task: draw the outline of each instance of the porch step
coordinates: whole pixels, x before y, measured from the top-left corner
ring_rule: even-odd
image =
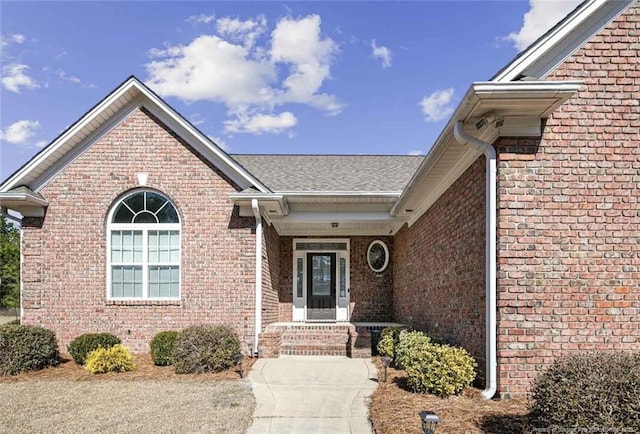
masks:
[[[277,323],[269,325],[261,335],[259,353],[259,357],[277,357],[281,355],[321,355],[359,357],[371,357],[371,335],[364,329],[357,330],[352,323],[313,324],[307,323],[303,324],[295,323]]]

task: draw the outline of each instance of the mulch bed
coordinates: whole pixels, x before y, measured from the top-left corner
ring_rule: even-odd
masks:
[[[136,380],[147,379],[151,380],[166,379],[192,380],[196,381],[211,380],[233,380],[240,379],[238,367],[233,367],[228,370],[216,373],[190,374],[176,374],[172,366],[155,366],[149,354],[135,354],[134,359],[137,368],[133,371],[118,373],[92,374],[76,363],[67,355],[63,355],[60,365],[36,371],[31,371],[13,376],[0,376],[0,383],[34,380],[58,380],[81,381],[120,380]],[[245,378],[256,359],[244,357],[243,370]]]
[[[433,411],[440,417],[441,422],[437,429],[437,434],[480,433],[507,434],[520,434],[529,432],[527,425],[528,399],[492,400],[482,400],[480,389],[466,388],[461,395],[447,398],[440,398],[435,395],[412,393],[406,384],[405,371],[389,368],[386,382],[382,383],[384,367],[376,357],[380,385],[371,397],[370,410],[372,422],[376,434],[400,434],[407,433],[416,434],[422,432],[418,413],[424,410]]]

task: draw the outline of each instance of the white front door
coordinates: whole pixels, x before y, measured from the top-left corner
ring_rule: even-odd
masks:
[[[294,239],[293,246],[293,321],[349,321],[349,239]]]

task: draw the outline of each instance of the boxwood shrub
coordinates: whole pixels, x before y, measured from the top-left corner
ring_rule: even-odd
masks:
[[[108,348],[121,343],[120,339],[114,335],[109,333],[88,333],[80,336],[75,339],[69,344],[67,348],[74,361],[78,364],[83,365],[85,364],[87,355],[92,351],[98,348]]]
[[[240,345],[238,337],[235,331],[229,327],[217,325],[218,326],[192,326],[185,329],[180,333],[175,343],[172,355],[174,368],[176,373],[192,373],[217,372],[231,367],[234,363],[234,356],[240,352]]]
[[[117,344],[108,348],[100,347],[92,351],[87,355],[85,369],[90,372],[95,374],[111,372],[120,372],[131,371],[135,369],[135,365],[133,361],[133,357],[127,348],[119,344]]]
[[[447,396],[460,393],[463,389],[471,385],[476,375],[475,369],[477,364],[470,354],[464,348],[428,343],[417,344],[414,350],[410,350],[408,359],[403,362],[408,378],[408,384],[414,391],[423,393],[427,392],[442,396]]]
[[[59,357],[58,346],[55,334],[51,331],[42,327],[25,325],[2,325],[0,328],[0,375],[15,375],[25,371],[41,369],[48,366],[56,366],[59,362]]]
[[[408,328],[405,326],[390,326],[392,327],[387,327],[382,330],[377,346],[378,353],[382,356],[388,356],[394,359],[395,355],[395,350],[399,342],[399,336],[402,331]]]
[[[163,331],[155,335],[151,341],[150,346],[151,355],[155,365],[162,366],[172,365],[172,354],[175,343],[179,335],[179,333],[175,331]]]
[[[640,432],[640,353],[608,352],[597,352],[572,355],[557,359],[550,367],[536,378],[532,390],[532,403],[530,415],[530,426],[535,429],[543,429],[547,432],[561,431],[616,432]]]
[[[395,353],[395,365],[404,370],[409,363],[424,346],[432,344],[431,340],[427,335],[420,331],[413,331],[405,333],[397,345]]]

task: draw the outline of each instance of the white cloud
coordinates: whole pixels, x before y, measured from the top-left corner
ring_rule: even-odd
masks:
[[[238,119],[225,121],[225,125],[226,131],[232,133],[250,133],[254,134],[271,133],[279,133],[294,127],[297,123],[297,119],[293,113],[289,112],[283,112],[278,115],[266,114],[258,114],[251,116],[239,116]]]
[[[45,140],[42,140],[35,143],[34,146],[38,148],[42,148],[46,146],[49,143]]]
[[[215,21],[215,15],[213,14],[209,15],[205,14],[196,14],[198,15],[193,15],[188,17],[185,21],[194,24],[209,24]]]
[[[452,102],[454,91],[453,87],[446,89],[436,91],[429,95],[424,97],[419,104],[428,122],[435,122],[443,120],[449,117],[453,112],[454,108]]]
[[[263,15],[244,21],[237,18],[223,17],[216,20],[217,35],[201,35],[186,45],[167,45],[162,49],[153,48],[149,51],[150,61],[146,66],[148,74],[147,84],[164,97],[174,96],[186,102],[207,101],[225,104],[230,119],[225,123],[227,131],[254,133],[279,132],[297,125],[297,117],[289,111],[274,115],[274,109],[281,105],[295,103],[315,107],[329,114],[338,114],[343,107],[334,95],[320,92],[321,87],[330,76],[330,69],[339,48],[331,38],[321,36],[321,21],[319,16],[312,15],[298,19],[282,18],[277,22],[271,34],[267,36],[267,21]]]
[[[388,47],[382,46],[377,46],[375,39],[371,41],[372,55],[376,58],[381,59],[383,68],[391,67],[392,63],[392,55],[391,51]]]
[[[267,30],[267,21],[265,16],[261,15],[253,19],[242,21],[237,18],[224,17],[217,20],[216,23],[216,30],[221,36],[225,37],[234,42],[239,42],[248,47],[252,47],[255,45],[257,38]]]
[[[278,101],[284,103],[301,103],[310,105],[332,114],[337,114],[341,111],[342,106],[333,95],[317,93],[324,81],[330,77],[330,67],[333,62],[334,55],[339,51],[338,45],[330,38],[321,38],[321,18],[317,15],[312,15],[299,19],[283,18],[277,24],[272,34],[272,40],[271,57],[274,62],[286,63],[290,65],[290,74],[283,83],[286,92],[278,97]]]
[[[419,156],[424,155],[424,152],[421,150],[410,150],[408,153],[408,155],[413,156]]]
[[[2,84],[5,89],[13,92],[20,93],[22,87],[23,88],[30,89],[39,88],[40,86],[35,80],[27,75],[29,69],[29,65],[13,63],[2,67]]]
[[[66,71],[62,70],[58,70],[57,73],[59,78],[63,80],[71,82],[77,84],[81,84],[81,80],[76,76],[67,73]]]
[[[1,36],[0,34],[0,46],[5,47],[15,44],[21,44],[25,42],[26,38],[23,34],[10,34],[6,35],[2,34]]]
[[[582,2],[582,0],[529,0],[529,10],[524,14],[522,27],[516,32],[512,32],[503,39],[511,41],[518,50],[522,51],[557,23]]]
[[[38,121],[22,120],[9,125],[5,130],[0,130],[0,139],[13,144],[24,144],[32,138],[40,127],[40,123]]]

